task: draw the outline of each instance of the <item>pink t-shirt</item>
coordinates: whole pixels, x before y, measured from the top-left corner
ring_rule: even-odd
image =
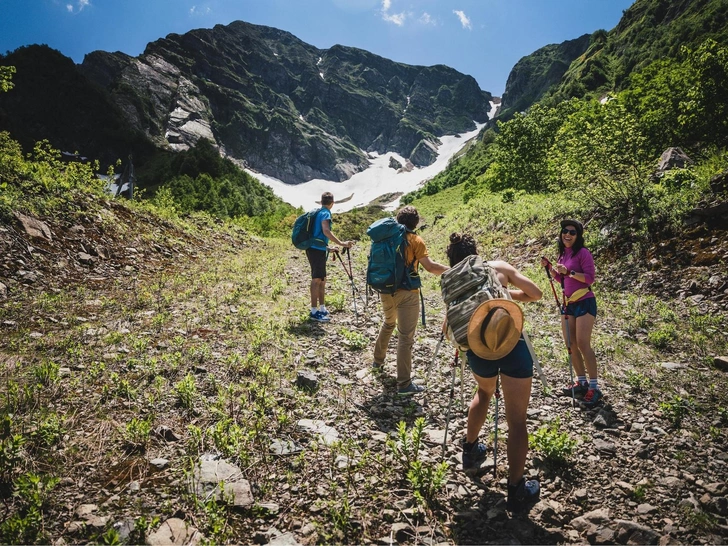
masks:
[[[567,271],[572,271],[585,274],[585,283],[568,276],[563,276],[554,270],[553,274],[554,278],[559,282],[563,281],[564,292],[567,298],[580,289],[590,287],[593,283],[595,279],[595,266],[593,258],[588,249],[583,247],[574,255],[571,248],[566,248],[563,255],[560,256],[557,263],[562,264],[566,267]],[[590,290],[586,294],[577,300],[578,301],[589,298],[595,298],[595,294]]]

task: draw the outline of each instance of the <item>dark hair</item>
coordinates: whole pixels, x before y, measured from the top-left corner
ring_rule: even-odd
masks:
[[[322,206],[325,206],[330,204],[334,202],[334,198],[332,193],[330,192],[324,192],[321,197],[321,202]]]
[[[472,236],[468,234],[452,233],[450,236],[450,243],[446,250],[446,254],[449,260],[449,264],[451,267],[458,263],[470,255],[478,254],[475,240]]]
[[[398,223],[403,225],[410,230],[413,231],[415,230],[419,222],[419,215],[417,210],[414,206],[408,205],[398,211],[396,218]]]
[[[575,221],[571,222],[565,221],[561,223],[561,228],[571,225],[576,228],[577,234],[576,239],[572,247],[572,253],[575,254],[579,252],[585,245],[584,243],[583,230],[581,223]],[[561,230],[560,228],[558,238],[558,246],[559,256],[563,256],[566,248],[563,242]]]

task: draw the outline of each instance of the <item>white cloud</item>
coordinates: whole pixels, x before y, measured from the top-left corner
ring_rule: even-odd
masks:
[[[66,8],[69,13],[78,13],[82,11],[86,7],[90,6],[90,0],[78,0],[76,7],[72,3],[66,4]]]
[[[460,10],[453,10],[453,13],[459,18],[460,22],[464,29],[465,28],[471,30],[472,28],[471,22],[469,18],[467,16],[464,11]]]
[[[201,16],[210,14],[212,11],[210,7],[209,6],[199,7],[197,5],[193,5],[190,9],[189,11],[189,15],[192,16]]]
[[[429,13],[425,12],[423,12],[418,21],[423,24],[426,25],[435,25],[436,23],[436,19],[432,17]]]
[[[397,14],[390,14],[389,11],[391,8],[391,0],[382,0],[382,9],[381,11],[383,20],[389,22],[393,23],[398,26],[403,26],[407,16],[404,12]]]

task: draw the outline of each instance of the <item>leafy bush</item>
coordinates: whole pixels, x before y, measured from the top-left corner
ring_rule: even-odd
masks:
[[[560,420],[558,418],[542,426],[533,434],[529,435],[529,444],[530,448],[542,454],[548,462],[559,465],[566,464],[574,452],[578,444],[578,441],[569,437],[568,433],[564,432],[559,432]]]
[[[687,416],[694,406],[694,400],[690,397],[683,397],[679,395],[675,395],[672,399],[660,403],[659,408],[664,416],[674,428],[680,428],[685,417]]]

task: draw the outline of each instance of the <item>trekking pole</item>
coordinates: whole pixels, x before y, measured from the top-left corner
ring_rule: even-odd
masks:
[[[350,280],[352,288],[352,296],[354,307],[355,315],[358,323],[358,312],[356,302],[356,289],[353,278],[353,270],[349,269],[348,270],[341,257],[338,249],[334,251],[335,255],[339,260],[347,275]],[[351,260],[349,250],[347,247],[345,250],[349,258],[349,263],[351,269]]]
[[[495,413],[494,436],[494,478],[497,478],[497,465],[498,443],[498,431],[499,409],[500,390],[499,389],[499,374],[497,377],[495,395],[494,393],[495,401]]]
[[[533,365],[540,380],[542,384],[545,394],[548,389],[546,379],[542,369],[538,358],[536,354],[527,332],[523,329],[521,333],[525,343],[533,361]],[[510,292],[506,291],[506,294],[509,300],[513,301]]]
[[[358,314],[356,301],[357,291],[354,281],[353,276],[353,270],[351,258],[350,253],[350,248],[347,247],[345,250],[348,260],[349,268],[347,272],[349,276],[351,282],[352,288],[352,297],[354,304],[355,315],[358,322]],[[342,263],[343,266],[343,260]]]
[[[444,459],[448,432],[449,424],[451,413],[451,409],[452,403],[454,396],[454,390],[456,371],[455,367],[459,356],[459,351],[456,347],[455,352],[455,357],[451,371],[451,377],[452,377],[450,390],[449,397],[448,408],[446,416],[446,423],[442,447],[442,456]]]
[[[460,361],[460,365],[461,395],[461,408],[465,408],[464,387],[465,389],[464,382],[465,362],[465,358],[461,358]]]
[[[554,285],[554,280],[550,272],[550,263],[546,259],[547,263],[544,267],[546,274],[550,282],[551,287],[560,315],[564,317],[565,340],[569,359],[570,380],[572,400],[572,407],[576,406],[574,387],[574,380],[572,354],[568,316],[566,313],[566,298],[563,285],[563,276],[561,282],[562,286],[563,302],[563,306],[559,301]]]

